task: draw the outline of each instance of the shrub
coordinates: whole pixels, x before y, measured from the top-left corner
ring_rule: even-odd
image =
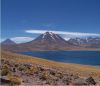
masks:
[[[1,72],[1,76],[6,76],[9,72],[9,70],[7,69],[2,69]]]
[[[63,74],[61,73],[56,73],[55,76],[61,79],[62,77],[63,79]]]
[[[41,77],[42,80],[55,80],[56,78],[56,77],[52,75],[48,72],[44,72]]]
[[[55,71],[50,71],[50,74],[55,76],[56,72],[55,74]]]
[[[41,72],[45,71],[45,69],[41,67],[38,67],[38,70]]]
[[[20,70],[18,71],[24,71],[25,69],[25,67],[21,65],[18,69]]]
[[[90,85],[95,85],[96,83],[94,79],[92,78],[94,77],[90,77],[86,79],[86,82]]]
[[[1,59],[1,63],[4,63],[4,59]]]
[[[2,67],[2,69],[9,69],[9,66],[6,64],[5,63]]]
[[[9,68],[7,64],[4,64],[2,67],[1,72],[1,76],[5,76],[10,72],[9,69]]]
[[[38,72],[38,68],[36,67],[29,67],[31,68],[27,68],[26,73],[31,75]]]
[[[10,76],[8,77],[11,82],[11,84],[16,85],[20,85],[22,80],[19,76],[15,75]]]
[[[15,67],[18,67],[20,65],[16,64],[15,63]]]

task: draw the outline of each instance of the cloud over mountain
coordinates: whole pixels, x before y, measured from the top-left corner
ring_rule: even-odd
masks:
[[[59,31],[49,30],[50,33],[51,32],[62,35],[65,37],[63,38],[70,37],[79,37],[92,36],[100,36],[100,34],[94,33],[87,33],[75,32],[71,32],[63,31]],[[42,34],[48,31],[48,30],[25,30],[26,33],[41,34]]]
[[[32,37],[14,37],[9,39],[11,39],[11,40],[17,43],[23,43],[31,41],[35,38]]]

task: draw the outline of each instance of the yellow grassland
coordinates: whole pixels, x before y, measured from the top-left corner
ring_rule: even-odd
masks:
[[[83,77],[87,76],[91,76],[98,80],[100,80],[100,66],[96,67],[98,66],[94,67],[96,66],[82,65],[78,64],[66,63],[57,62],[43,59],[35,57],[24,55],[12,53],[10,52],[2,51],[1,54],[1,58],[9,61],[12,62],[20,64],[26,63],[27,64],[36,64],[41,65],[48,68],[53,68],[58,69],[65,72],[71,72],[77,74],[78,74]]]

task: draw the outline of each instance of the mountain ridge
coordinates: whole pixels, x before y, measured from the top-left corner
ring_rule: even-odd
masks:
[[[98,39],[97,41],[98,41],[98,44],[97,43],[95,44],[96,40],[94,41],[92,40],[92,37],[91,40],[90,40],[90,38],[88,40],[90,40],[90,43],[91,43],[91,40],[92,40],[92,42],[94,42],[93,44],[87,44],[85,43],[87,41],[87,39],[85,41],[84,40],[80,38],[80,41],[82,41],[83,43],[79,43],[79,38],[76,38],[76,39],[70,39],[67,41],[60,36],[60,35],[51,32],[45,32],[45,33],[40,35],[35,39],[29,42],[26,42],[26,43],[21,43],[22,44],[4,45],[4,46],[2,46],[2,49],[4,49],[9,51],[10,50],[10,51],[15,51],[16,53],[17,51],[35,51],[35,50],[41,51],[41,50],[88,50],[89,49],[89,50],[93,50],[94,49],[95,50],[97,48],[97,50],[100,49],[100,41],[99,38]],[[85,43],[85,44],[84,43]]]
[[[83,46],[84,45],[86,47],[91,47],[100,48],[100,37],[88,37],[86,38],[74,38],[69,40],[69,42],[79,46]]]

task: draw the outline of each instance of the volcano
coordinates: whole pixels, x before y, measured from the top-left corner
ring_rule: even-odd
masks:
[[[42,50],[46,50],[44,51],[49,50],[70,50],[75,47],[77,46],[75,46],[71,43],[63,39],[60,35],[50,32],[45,32],[45,33],[40,35],[35,39],[29,42],[25,43],[18,44],[14,45],[10,46],[12,45],[9,46],[3,46],[3,48],[9,50],[10,49],[10,51],[18,51],[16,52],[21,51],[29,51]],[[6,47],[10,47],[8,48]]]
[[[22,45],[27,46],[28,46],[28,49],[31,45],[31,49],[34,50],[34,49],[39,50],[64,50],[69,49],[69,47],[75,46],[69,42],[68,42],[61,37],[60,35],[50,32],[44,32],[46,33],[42,34],[32,41],[21,45],[24,46]]]
[[[35,41],[40,42],[46,42],[50,44],[51,44],[54,43],[52,44],[57,43],[66,43],[66,41],[61,37],[57,34],[55,34],[51,32],[47,32],[43,34],[42,34],[35,39],[34,41],[37,42]]]

